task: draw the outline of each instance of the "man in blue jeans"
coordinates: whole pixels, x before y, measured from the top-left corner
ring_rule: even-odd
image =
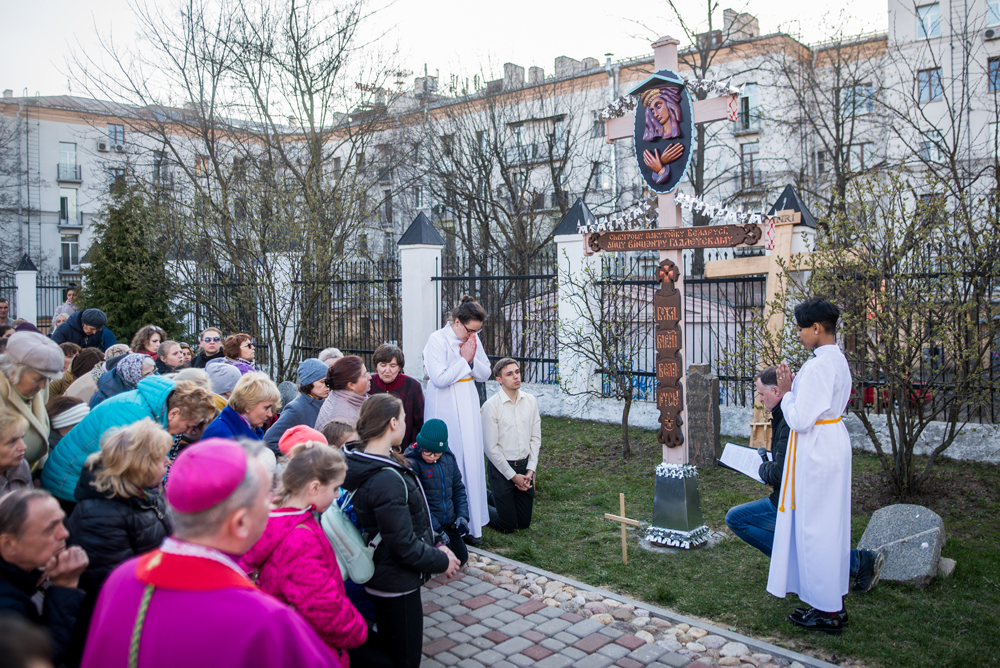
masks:
[[[783,394],[777,386],[777,367],[772,366],[760,372],[755,380],[758,401],[771,412],[772,437],[771,442],[772,461],[766,461],[766,449],[762,447],[757,451],[764,460],[758,471],[760,478],[774,489],[770,496],[731,508],[726,515],[726,523],[735,535],[770,558],[774,537],[775,525],[786,450],[790,429],[783,417],[780,404]],[[869,550],[851,550],[850,560],[851,576],[856,579],[851,592],[862,593],[870,591],[877,584],[884,562],[884,554]]]

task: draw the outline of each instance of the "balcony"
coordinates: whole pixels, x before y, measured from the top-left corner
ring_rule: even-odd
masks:
[[[82,169],[81,165],[75,165],[57,164],[57,180],[61,182],[82,183]]]
[[[60,213],[60,217],[58,223],[60,228],[83,228],[83,217],[84,213],[79,210],[73,218],[66,218],[63,213]]]
[[[528,144],[518,145],[506,149],[505,155],[507,163],[511,165],[545,162],[550,160],[549,146],[548,142],[537,142]],[[558,146],[553,149],[553,161],[559,161],[561,157]]]

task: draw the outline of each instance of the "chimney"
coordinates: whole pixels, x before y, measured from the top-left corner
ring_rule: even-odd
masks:
[[[3,92],[3,98],[6,99],[12,99],[13,97],[13,90],[11,89],[5,89]]]
[[[584,60],[581,63],[583,70],[587,70],[599,67],[601,65],[597,59],[590,57],[582,59]]]
[[[579,72],[583,69],[582,63],[574,59],[564,56],[560,56],[555,59],[555,76],[558,77],[570,76]]]
[[[759,36],[760,32],[757,18],[748,13],[739,13],[732,9],[728,8],[723,11],[724,24],[723,29],[724,40],[731,42],[748,40]]]
[[[529,84],[541,84],[544,80],[544,71],[541,67],[533,66],[528,69],[528,78]]]
[[[503,86],[504,90],[510,90],[522,87],[524,86],[524,68],[512,63],[505,63],[503,67],[504,71]]]

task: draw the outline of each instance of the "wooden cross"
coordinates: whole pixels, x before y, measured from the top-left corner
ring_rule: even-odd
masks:
[[[609,240],[606,248],[600,248],[601,240],[597,239],[598,250],[659,250],[661,287],[653,301],[657,312],[657,404],[661,411],[661,428],[658,438],[663,446],[663,461],[669,464],[687,464],[689,459],[688,447],[676,447],[687,442],[687,426],[682,417],[685,409],[683,347],[680,335],[684,330],[683,294],[682,250],[688,248],[727,247],[745,243],[756,243],[762,233],[758,226],[715,226],[711,228],[683,228],[680,209],[672,193],[657,195],[659,230],[605,233],[601,235]],[[736,96],[731,95],[693,101],[693,122],[699,124],[730,119]],[[677,47],[681,42],[666,35],[653,43],[654,71],[666,69],[676,72],[678,68]],[[627,115],[606,121],[606,138],[609,143],[633,137],[634,119]],[[750,232],[749,227],[757,228],[756,233]],[[675,304],[675,294],[678,308],[670,310]]]
[[[623,560],[623,564],[627,565],[627,552],[626,529],[626,525],[640,527],[641,523],[639,521],[631,519],[625,517],[625,497],[624,493],[620,493],[620,516],[607,513],[604,516],[605,519],[609,519],[621,523],[622,554]]]

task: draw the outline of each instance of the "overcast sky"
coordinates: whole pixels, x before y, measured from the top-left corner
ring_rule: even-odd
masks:
[[[604,53],[612,52],[615,59],[648,54],[651,40],[668,33],[683,39],[682,33],[666,1],[611,0],[604,2],[589,0],[504,0],[488,3],[465,0],[398,0],[372,18],[371,32],[386,33],[382,40],[387,49],[396,49],[405,70],[422,74],[425,62],[432,76],[438,70],[445,83],[451,73],[463,78],[482,71],[497,77],[504,62],[542,67],[549,75],[556,56],[565,55],[579,60],[589,56],[604,61]],[[3,19],[0,36],[0,89],[12,88],[18,97],[23,93],[49,95],[67,94],[68,90],[65,59],[72,49],[98,50],[95,31],[114,32],[116,42],[129,41],[136,30],[127,0],[0,0]],[[809,43],[825,39],[831,25],[843,25],[850,34],[886,29],[886,1],[841,0],[830,3],[804,3],[799,0],[762,0],[746,4],[722,2],[715,21],[721,28],[722,8],[728,6],[757,15],[762,33],[786,31]],[[688,21],[703,24],[707,1],[677,0]],[[174,0],[159,0],[163,5]]]

